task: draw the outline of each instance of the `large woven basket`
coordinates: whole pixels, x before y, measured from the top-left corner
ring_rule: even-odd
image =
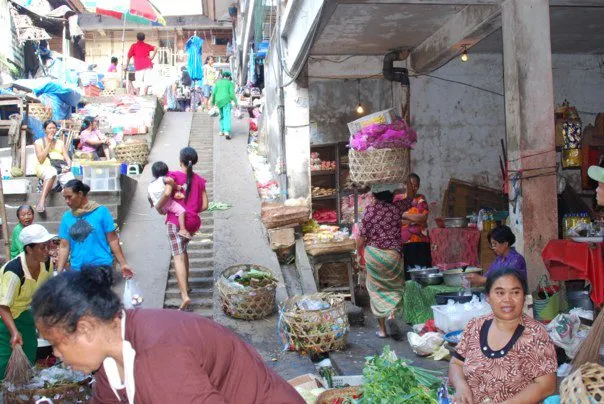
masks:
[[[281,316],[280,321],[280,326],[290,348],[303,353],[319,354],[344,349],[347,345],[347,338],[349,330],[349,324],[345,306],[345,302],[343,296],[325,293],[317,293],[315,294],[294,296],[281,304],[280,309]],[[329,308],[318,310],[302,310],[297,303],[306,300],[321,300],[330,304]]]
[[[594,363],[586,363],[563,380],[560,387],[561,403],[588,404],[604,402],[604,367]]]
[[[353,386],[351,387],[339,388],[331,389],[327,390],[320,394],[315,403],[316,404],[331,404],[335,402],[339,399],[343,400],[338,402],[352,402],[353,399],[361,394],[361,390],[360,386]]]
[[[115,159],[121,163],[145,165],[147,163],[149,152],[149,148],[147,143],[140,142],[132,143],[123,143],[114,147]]]
[[[89,401],[91,396],[90,377],[82,382],[65,384],[55,387],[35,389],[18,389],[11,391],[5,388],[3,390],[5,403],[20,404],[35,404],[40,398],[45,397],[52,400],[53,403],[58,404],[76,403]]]
[[[220,295],[222,309],[228,315],[234,318],[246,320],[256,320],[264,318],[273,313],[275,309],[276,293],[276,284],[274,283],[261,287],[244,286],[238,287],[229,282],[227,278],[241,270],[248,271],[253,268],[270,273],[271,271],[259,265],[244,264],[230,267],[223,271],[218,280],[217,285]]]
[[[349,150],[349,156],[350,178],[352,182],[360,186],[366,186],[376,184],[389,184],[405,182],[409,172],[410,149],[404,148],[398,148],[396,149],[378,149],[363,151]]]
[[[52,110],[41,103],[34,103],[30,102],[28,105],[28,112],[29,116],[34,118],[40,121],[40,122],[44,122],[52,118]]]

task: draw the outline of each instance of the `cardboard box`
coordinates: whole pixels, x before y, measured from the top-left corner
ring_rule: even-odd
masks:
[[[292,379],[288,380],[288,383],[294,388],[298,387],[307,390],[311,390],[317,388],[326,388],[318,377],[314,375],[309,373],[309,374],[302,375]]]

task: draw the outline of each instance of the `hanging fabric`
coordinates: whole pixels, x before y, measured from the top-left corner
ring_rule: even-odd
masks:
[[[188,55],[187,69],[192,80],[197,81],[197,80],[201,81],[203,78],[203,69],[202,54],[203,40],[194,34],[185,44],[185,49]]]
[[[250,47],[249,65],[248,68],[248,84],[249,84],[253,86],[254,85],[256,81],[255,66],[255,55],[254,51],[252,47]]]

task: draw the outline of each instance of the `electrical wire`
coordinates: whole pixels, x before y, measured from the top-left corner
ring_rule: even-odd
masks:
[[[325,57],[326,58],[322,58],[311,56],[310,55],[309,59],[317,61],[328,61],[332,63],[342,63],[354,57],[359,55],[349,55],[340,60],[335,60]]]
[[[504,94],[491,90],[480,87],[470,84],[467,83],[435,76],[428,74],[419,74],[416,76],[423,76],[441,80],[447,82],[449,82],[459,84],[476,89],[489,93],[503,97],[504,97]]]

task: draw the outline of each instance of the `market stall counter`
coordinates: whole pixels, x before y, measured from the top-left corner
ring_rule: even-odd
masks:
[[[592,243],[577,242],[570,240],[551,240],[546,246],[542,253],[542,258],[552,280],[557,281],[564,281],[576,279],[588,280],[592,286],[592,290],[590,296],[595,306],[601,306],[604,302],[604,242]]]

